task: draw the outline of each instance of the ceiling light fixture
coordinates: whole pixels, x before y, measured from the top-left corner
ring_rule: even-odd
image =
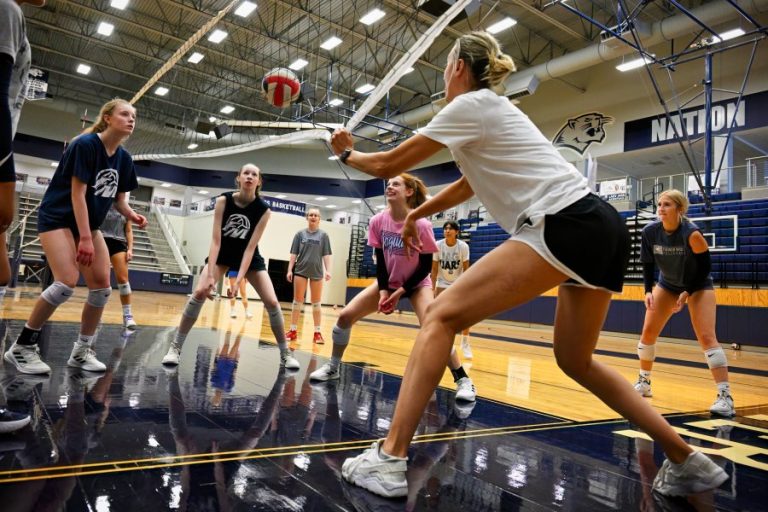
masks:
[[[342,41],[341,39],[335,36],[332,36],[320,45],[320,47],[326,50],[330,50],[338,46]]]
[[[496,34],[513,26],[518,22],[514,19],[509,17],[505,17],[505,18],[496,23],[495,23],[487,28],[486,31],[492,34]]]
[[[363,16],[360,20],[360,22],[366,25],[371,25],[385,16],[385,12],[377,8],[375,8]]]

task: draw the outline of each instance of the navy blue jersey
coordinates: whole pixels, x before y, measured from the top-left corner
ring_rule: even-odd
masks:
[[[77,227],[71,198],[72,176],[87,184],[85,196],[90,230],[96,230],[102,224],[118,192],[128,192],[138,187],[133,161],[129,153],[120,146],[112,157],[107,156],[106,148],[97,134],[87,134],[78,137],[72,141],[62,157],[42,201],[38,216],[38,232],[44,232],[62,228],[70,228],[77,234]]]
[[[263,216],[269,209],[268,205],[259,197],[244,207],[240,207],[235,204],[232,191],[221,195],[226,199],[222,220],[221,235],[221,244],[217,263],[226,265],[232,268],[238,268],[255,228]],[[254,260],[261,259],[257,246],[254,255]]]
[[[659,284],[668,284],[675,288],[686,289],[712,283],[710,275],[701,283],[694,283],[690,282],[696,274],[697,266],[689,241],[690,236],[695,232],[700,231],[697,225],[687,220],[683,220],[676,231],[670,234],[665,231],[660,220],[647,225],[642,232],[641,259],[642,263],[654,263],[660,269]]]

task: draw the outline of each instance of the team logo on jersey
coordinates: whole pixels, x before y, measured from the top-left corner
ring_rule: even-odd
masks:
[[[118,171],[115,169],[106,168],[98,172],[94,185],[94,195],[107,198],[113,198],[117,195],[118,175]]]
[[[602,143],[606,135],[604,125],[612,123],[615,119],[597,112],[593,112],[569,119],[552,140],[554,146],[558,148],[565,148],[570,149],[582,155],[594,143]]]
[[[247,216],[240,214],[232,214],[227,220],[222,232],[225,237],[244,239],[246,238],[250,229],[250,222]]]

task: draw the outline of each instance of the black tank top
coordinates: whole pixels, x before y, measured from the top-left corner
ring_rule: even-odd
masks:
[[[267,204],[259,197],[244,207],[240,207],[235,204],[232,192],[222,194],[226,199],[222,221],[221,236],[221,244],[219,261],[240,261],[246,249],[255,228],[262,217],[269,208]],[[258,246],[254,255],[259,255]]]

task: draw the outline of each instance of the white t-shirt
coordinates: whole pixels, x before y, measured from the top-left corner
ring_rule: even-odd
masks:
[[[15,135],[28,83],[28,73],[31,63],[31,52],[30,45],[27,39],[25,21],[23,14],[18,4],[12,0],[0,0],[0,52],[11,56],[14,61],[9,92],[9,102],[12,126],[11,128],[12,136]]]
[[[436,288],[446,288],[452,284],[463,272],[463,263],[469,260],[469,247],[467,243],[461,240],[457,240],[453,246],[449,246],[444,239],[437,242],[438,252],[433,253],[433,261],[438,262],[438,270]]]
[[[504,98],[487,88],[462,94],[454,99],[442,110],[419,133],[448,147],[476,195],[503,229],[515,235],[529,218],[533,221],[547,214],[554,214],[590,193],[586,178],[564,159],[525,114]]]

